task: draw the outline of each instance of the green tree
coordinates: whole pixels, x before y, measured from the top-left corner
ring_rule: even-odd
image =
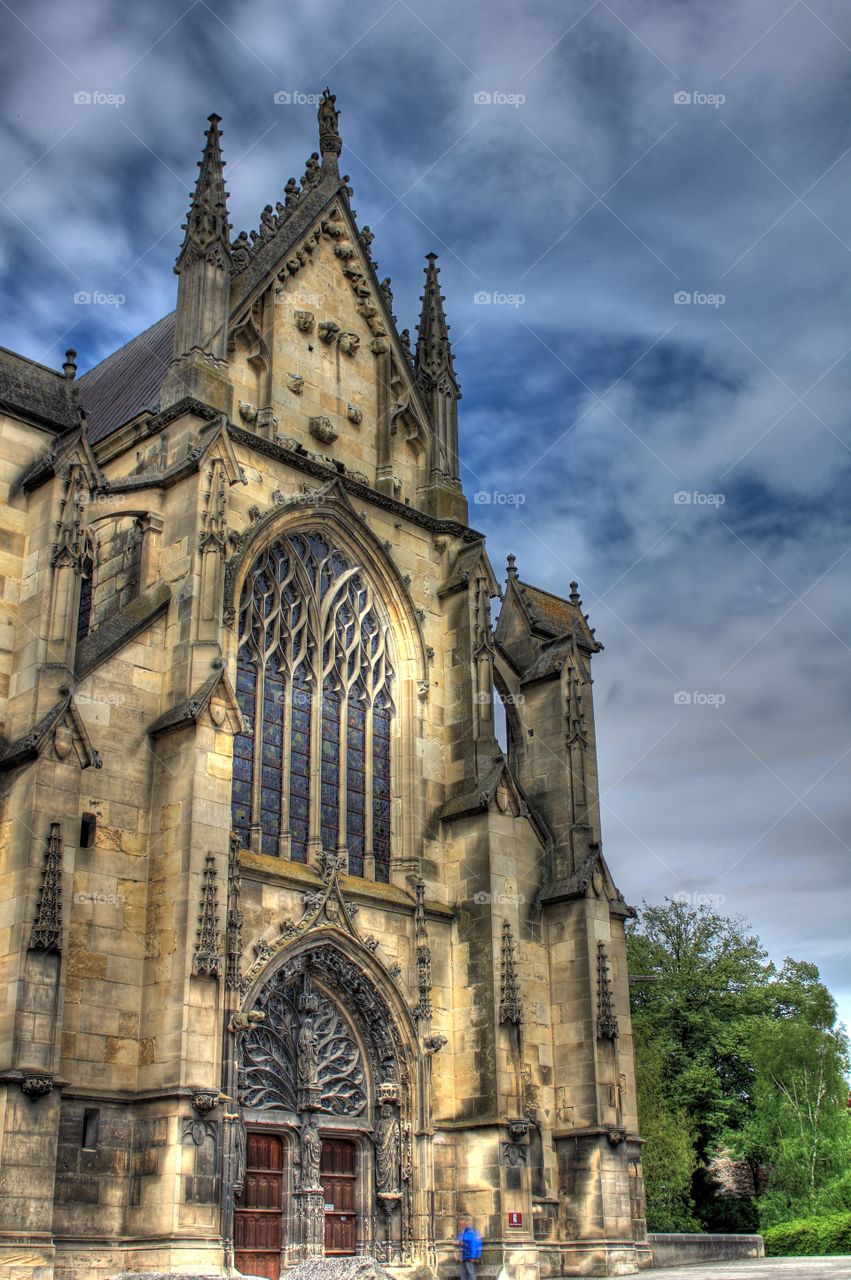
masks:
[[[641,1054],[636,1054],[636,1076],[637,1100],[645,1146],[642,1160],[647,1206],[648,1230],[663,1232],[698,1230],[700,1225],[695,1217],[691,1193],[692,1179],[696,1164],[693,1131],[686,1111],[671,1104],[664,1081],[666,1050],[664,1041],[643,1043]]]
[[[745,922],[667,898],[660,906],[646,906],[628,931],[628,950],[631,974],[639,1117],[647,1139],[644,1161],[647,1173],[648,1219],[657,1229],[688,1229],[696,1220],[708,1230],[754,1229],[757,1203],[722,1194],[712,1175],[712,1160],[722,1150],[752,1166],[755,1187],[767,1177],[769,1185],[759,1204],[762,1225],[786,1218],[806,1204],[816,1204],[846,1167],[850,1153],[847,1109],[848,1042],[843,1027],[837,1027],[835,1004],[814,966],[788,959],[778,972]]]
[[[749,1034],[755,1075],[753,1112],[742,1132],[741,1148],[752,1159],[758,1159],[768,1168],[768,1189],[761,1202],[761,1220],[765,1226],[798,1215],[803,1205],[817,1201],[819,1192],[845,1171],[851,1154],[851,1134],[847,1112],[849,1053],[845,1028],[836,1025],[835,1001],[819,979],[817,967],[787,959],[770,991],[775,1000],[772,1013],[755,1021]]]

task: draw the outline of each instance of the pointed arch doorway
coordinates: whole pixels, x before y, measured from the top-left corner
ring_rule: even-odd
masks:
[[[388,1005],[364,965],[328,939],[279,964],[246,1004],[264,1014],[264,1019],[238,1038],[237,1082],[243,1153],[234,1181],[233,1239],[236,1265],[243,1271],[277,1280],[285,1267],[310,1258],[367,1254],[385,1263],[400,1263],[407,1256],[412,1232],[411,1079],[409,1052]]]

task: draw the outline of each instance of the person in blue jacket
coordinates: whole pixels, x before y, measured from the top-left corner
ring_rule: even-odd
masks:
[[[473,1227],[471,1216],[462,1213],[459,1217],[459,1232],[457,1240],[461,1250],[461,1261],[460,1280],[476,1280],[475,1264],[482,1258],[482,1241],[480,1233]]]

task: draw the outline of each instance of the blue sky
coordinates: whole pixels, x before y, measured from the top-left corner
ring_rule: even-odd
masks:
[[[817,962],[851,1021],[849,769],[851,765],[851,516],[851,387],[851,15],[842,0],[756,0],[725,6],[694,0],[547,0],[535,5],[370,0],[362,4],[107,4],[10,0],[1,13],[6,47],[15,51],[2,87],[2,344],[57,367],[73,345],[82,371],[172,308],[176,290],[172,269],[209,112],[222,114],[234,230],[250,229],[315,147],[315,107],[298,99],[332,85],[360,223],[370,223],[381,274],[392,276],[400,325],[415,326],[425,252],[438,251],[462,390],[461,445],[472,523],[485,532],[498,575],[512,550],[524,578],[564,595],[574,576],[606,652],[594,660],[606,854],[629,901],[681,893],[749,918],[778,961],[786,954]],[[77,292],[98,292],[121,302],[75,305]]]

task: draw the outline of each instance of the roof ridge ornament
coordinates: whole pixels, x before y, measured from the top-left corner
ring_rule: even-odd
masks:
[[[339,177],[338,158],[342,149],[342,142],[339,131],[339,112],[336,108],[336,98],[327,86],[323,93],[318,107],[319,141],[323,174],[331,174],[335,177]]]

